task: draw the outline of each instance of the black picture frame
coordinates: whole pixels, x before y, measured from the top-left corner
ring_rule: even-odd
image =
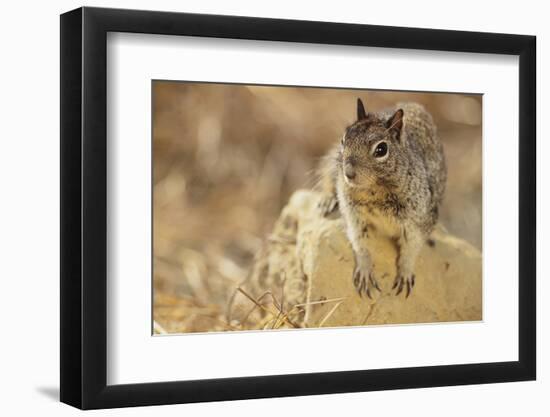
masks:
[[[79,408],[87,409],[321,394],[532,380],[536,378],[536,68],[536,38],[532,36],[302,21],[210,15],[95,8],[84,7],[61,15],[61,313],[61,401]],[[108,32],[120,32],[328,44],[514,55],[519,56],[519,294],[519,361],[404,368],[248,377],[107,386],[107,179],[106,42]]]

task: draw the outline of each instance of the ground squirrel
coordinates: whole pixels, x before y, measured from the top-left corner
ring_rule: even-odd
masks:
[[[323,160],[320,167],[322,189],[324,193],[319,206],[325,216],[338,207],[345,222],[347,235],[353,249],[355,260],[353,283],[360,295],[364,292],[370,299],[373,289],[381,290],[373,273],[373,265],[366,244],[369,237],[369,229],[375,227],[395,239],[398,245],[397,272],[392,288],[398,296],[405,287],[407,298],[415,284],[414,268],[417,256],[437,222],[439,209],[444,193],[447,173],[442,144],[439,140],[436,127],[431,116],[420,104],[406,103],[396,106],[393,110],[373,113],[365,111],[362,101],[357,99],[357,121],[346,129],[340,144],[332,149]]]

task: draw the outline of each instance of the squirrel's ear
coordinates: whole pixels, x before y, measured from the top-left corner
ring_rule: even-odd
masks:
[[[390,118],[386,124],[387,129],[391,132],[396,134],[397,138],[400,139],[401,132],[403,125],[403,117],[404,113],[402,109],[398,109]]]
[[[357,100],[357,120],[359,121],[367,118],[366,112],[362,101],[359,97]]]

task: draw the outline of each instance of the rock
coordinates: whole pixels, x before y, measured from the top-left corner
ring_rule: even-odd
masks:
[[[354,263],[352,250],[344,232],[344,224],[338,212],[327,218],[321,216],[317,207],[320,196],[317,192],[300,190],[294,193],[277,222],[266,246],[258,258],[249,282],[245,286],[256,298],[267,292],[278,298],[277,305],[283,304],[282,310],[292,317],[294,326],[318,327],[410,323],[422,323],[482,320],[482,255],[476,248],[464,241],[447,233],[441,226],[437,227],[431,237],[435,245],[425,245],[418,258],[415,271],[416,284],[410,296],[405,299],[404,291],[397,297],[391,289],[396,272],[395,266],[397,254],[396,243],[388,237],[373,234],[369,248],[374,264],[374,271],[382,291],[373,293],[373,300],[358,295],[352,283],[352,274]]]

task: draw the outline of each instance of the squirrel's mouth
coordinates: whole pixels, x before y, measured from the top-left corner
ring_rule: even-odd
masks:
[[[353,179],[351,179],[344,175],[344,180],[347,186],[348,185],[350,187],[356,187],[357,185],[357,181],[356,183],[355,178]]]
[[[351,178],[344,174],[343,176],[344,182],[348,188],[363,189],[368,189],[372,187],[376,184],[376,177],[368,174],[356,175]]]

